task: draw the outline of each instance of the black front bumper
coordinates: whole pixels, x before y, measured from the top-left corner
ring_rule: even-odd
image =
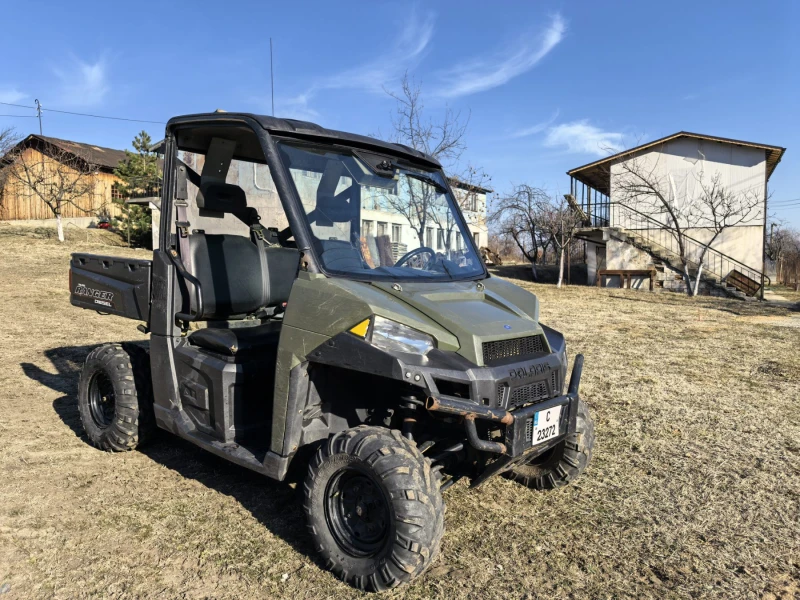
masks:
[[[520,459],[532,457],[550,448],[575,431],[578,403],[578,391],[583,362],[583,355],[576,356],[567,394],[563,393],[566,370],[564,347],[550,344],[553,351],[489,366],[477,366],[456,353],[433,350],[425,356],[385,352],[348,333],[343,333],[316,348],[309,357],[314,361],[400,380],[419,390],[418,398],[427,399],[426,406],[431,413],[455,416],[462,419],[469,443],[479,451],[495,454],[516,462]],[[558,437],[534,445],[528,433],[534,413],[563,404]],[[503,429],[502,442],[487,435],[488,428]]]
[[[429,397],[426,406],[429,411],[462,416],[468,440],[473,447],[480,451],[501,454],[511,458],[525,457],[531,458],[555,445],[567,436],[575,432],[579,395],[579,387],[583,364],[583,355],[578,355],[575,360],[572,375],[567,393],[508,410],[481,405],[458,398],[445,396]],[[533,438],[533,421],[537,412],[544,411],[562,405],[559,420],[559,435],[542,443],[537,443]],[[477,423],[495,424],[504,428],[503,442],[479,438]]]

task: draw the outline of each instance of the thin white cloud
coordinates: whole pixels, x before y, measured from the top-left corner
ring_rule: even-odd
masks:
[[[91,107],[101,104],[110,90],[110,85],[108,81],[107,64],[105,59],[101,58],[93,63],[74,58],[70,64],[53,70],[60,81],[59,96],[59,104],[72,107]]]
[[[543,121],[532,126],[515,131],[510,137],[515,138],[527,137],[544,131],[554,123],[560,114],[560,110],[558,108],[551,117],[545,121]]]
[[[290,98],[279,98],[277,104],[277,115],[283,118],[290,118],[309,121],[316,120],[319,116],[319,112],[312,108],[309,104],[310,98],[308,94],[300,94]]]
[[[551,51],[561,42],[566,31],[566,23],[560,15],[556,14],[551,19],[550,23],[540,35],[531,40],[526,39],[520,42],[514,48],[498,53],[493,58],[481,58],[459,64],[441,75],[444,82],[436,94],[443,97],[456,97],[468,95],[488,90],[502,85],[533,68]]]
[[[324,78],[315,83],[314,89],[360,89],[371,92],[382,93],[385,86],[399,79],[405,71],[417,64],[424,54],[433,36],[434,26],[434,16],[432,12],[421,16],[413,9],[410,14],[402,30],[388,51],[365,63]]]
[[[314,119],[320,114],[310,105],[315,96],[322,91],[337,89],[352,89],[381,94],[387,86],[400,79],[405,71],[416,66],[423,57],[433,36],[435,15],[431,13],[420,15],[413,8],[406,16],[403,27],[396,39],[391,43],[388,49],[366,62],[314,80],[305,91],[294,96],[275,99],[279,116],[289,116],[302,119]]]
[[[15,104],[19,103],[23,100],[27,98],[27,95],[21,92],[18,88],[14,87],[6,87],[0,86],[0,102]]]
[[[585,119],[561,124],[548,128],[543,145],[549,147],[564,147],[571,153],[590,154],[598,156],[606,156],[610,152],[618,152],[623,150],[624,133],[605,131],[591,124]]]

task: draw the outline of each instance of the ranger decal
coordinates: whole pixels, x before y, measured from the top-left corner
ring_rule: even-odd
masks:
[[[113,307],[112,302],[115,293],[96,289],[89,288],[84,284],[81,283],[76,286],[74,293],[76,295],[89,297],[93,299],[95,304],[97,304],[109,307]]]

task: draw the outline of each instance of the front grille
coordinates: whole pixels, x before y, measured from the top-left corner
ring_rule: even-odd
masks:
[[[558,380],[558,373],[553,371],[550,378],[549,383],[545,380],[518,387],[512,390],[508,404],[509,409],[515,408],[525,404],[533,403],[551,398],[557,396],[560,391],[557,386]]]
[[[541,381],[516,388],[512,390],[509,403],[509,407],[516,407],[521,405],[539,401],[546,399],[550,397],[548,386],[546,381]]]
[[[542,335],[536,335],[519,338],[486,342],[485,341],[482,346],[484,364],[488,364],[493,361],[511,357],[523,356],[545,352],[545,344]]]
[[[508,390],[508,384],[504,383],[500,383],[497,388],[497,407],[505,407],[505,396]]]
[[[533,437],[534,422],[534,418],[529,418],[526,422],[525,441],[531,442]]]

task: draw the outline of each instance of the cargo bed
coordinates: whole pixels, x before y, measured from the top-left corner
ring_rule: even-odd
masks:
[[[70,271],[70,301],[72,305],[141,321],[149,322],[152,261],[148,260],[78,253],[74,253],[71,258]]]

